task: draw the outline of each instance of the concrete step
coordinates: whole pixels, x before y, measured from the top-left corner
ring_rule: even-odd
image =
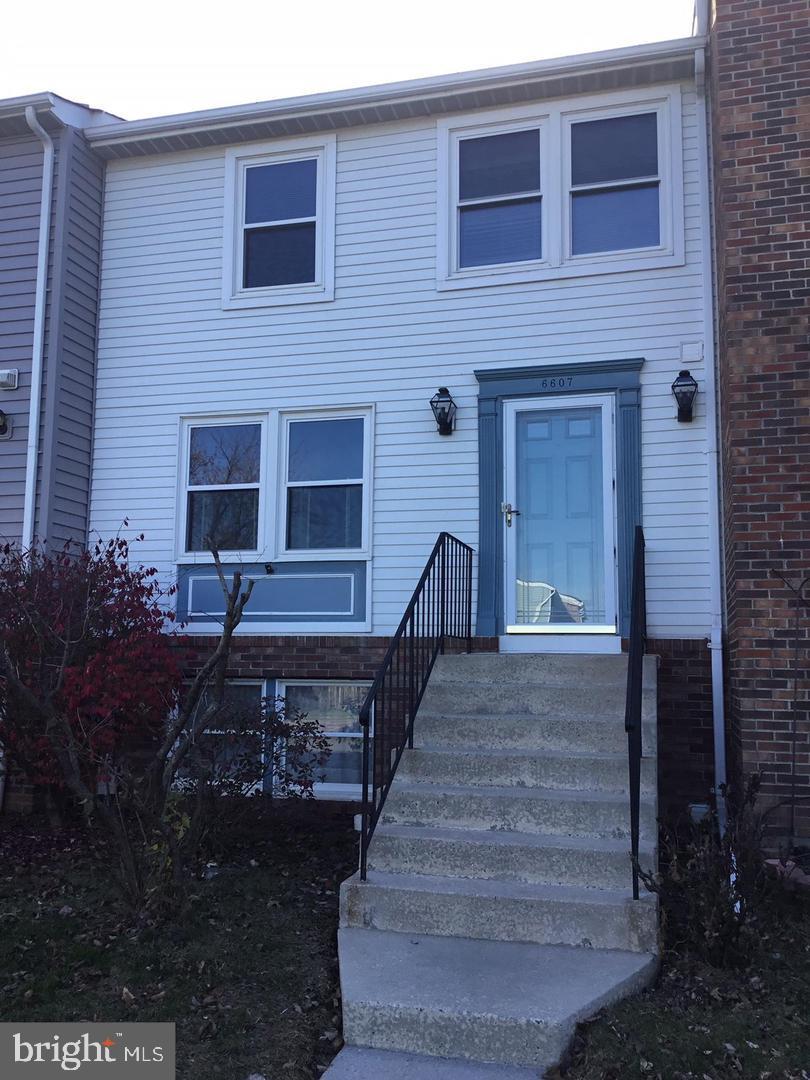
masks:
[[[405,782],[482,786],[533,786],[578,790],[625,792],[629,790],[627,753],[620,754],[572,752],[547,750],[541,753],[511,750],[472,751],[424,749],[405,750],[396,776]],[[646,757],[642,762],[642,790],[654,793],[656,781],[656,761]]]
[[[498,711],[494,708],[488,713],[463,713],[463,699],[460,693],[454,707],[445,711],[429,709],[423,700],[415,722],[414,741],[419,748],[454,749],[463,751],[509,749],[543,751],[548,750],[627,754],[627,738],[622,717],[600,718],[525,715]],[[657,739],[656,724],[652,719],[642,724],[643,755],[655,757]]]
[[[380,824],[376,829],[369,852],[369,867],[374,870],[408,874],[420,874],[475,879],[570,885],[614,889],[626,888],[631,879],[630,847],[629,840],[570,837],[476,829],[470,830]],[[655,845],[648,842],[640,847],[640,860],[645,867],[652,868],[655,860]]]
[[[532,1067],[541,1073],[559,1060],[578,1020],[594,1014],[605,1005],[642,988],[655,975],[656,958],[640,953],[455,938],[344,928],[338,932],[345,1040],[350,1045],[443,1057]]]
[[[516,715],[563,720],[624,720],[626,692],[623,687],[581,686],[577,683],[567,687],[549,686],[539,683],[517,682],[465,682],[462,687],[458,682],[435,680],[431,677],[422,700],[422,707],[426,712],[465,715]],[[652,687],[642,691],[642,720],[652,721],[656,714],[656,689]]]
[[[458,1058],[452,1059],[397,1052],[345,1046],[323,1075],[323,1080],[538,1080],[541,1074],[535,1069],[502,1065],[478,1063]]]
[[[468,655],[447,655],[437,658],[431,678],[432,682],[452,682],[464,684],[471,682],[488,682],[494,684],[529,682],[547,687],[569,688],[573,685],[581,687],[609,687],[626,690],[628,655],[595,655],[565,654],[527,655],[500,653],[475,653]],[[656,684],[657,656],[645,656],[642,682],[645,688],[654,689]]]
[[[654,952],[657,947],[657,908],[654,897],[648,894],[634,902],[629,890],[605,890],[575,886],[547,885],[373,872],[364,883],[355,875],[341,885],[341,925],[389,931],[503,941],[579,946],[589,949],[621,949],[636,952]]]
[[[567,791],[541,788],[471,787],[444,785],[410,784],[398,779],[393,786],[384,805],[381,818],[383,824],[417,825],[552,834],[564,836],[589,836],[618,839],[629,837],[629,801],[626,795],[603,792]],[[645,839],[654,839],[656,832],[655,804],[648,796],[640,801],[640,835]]]

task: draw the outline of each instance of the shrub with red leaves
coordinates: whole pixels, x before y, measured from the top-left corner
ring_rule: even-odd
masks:
[[[67,548],[55,555],[39,548],[24,552],[10,546],[0,549],[0,744],[34,784],[66,788],[83,802],[94,797],[109,761],[128,744],[147,742],[160,734],[170,711],[177,705],[182,679],[175,634],[165,632],[172,613],[166,611],[155,568],[130,565],[128,541],[117,538],[82,551]]]

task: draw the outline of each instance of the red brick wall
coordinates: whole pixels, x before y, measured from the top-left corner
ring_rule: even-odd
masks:
[[[724,533],[728,621],[728,696],[732,777],[762,771],[764,796],[772,802],[788,796],[791,772],[792,616],[789,592],[776,575],[776,570],[797,581],[810,572],[810,177],[810,4],[805,0],[766,3],[753,0],[716,0],[710,50],[710,70],[718,262],[719,350],[724,486]],[[798,724],[798,791],[810,795],[810,748],[807,619],[806,608],[800,661],[802,710]],[[810,833],[810,801],[799,810],[805,834]]]
[[[286,636],[264,636],[236,637],[232,646],[228,678],[345,679],[369,680],[375,676],[391,641],[391,637],[349,636],[328,635]],[[472,644],[475,651],[498,651],[498,638],[475,637]],[[198,636],[187,639],[192,649],[199,649],[202,656],[212,648],[212,637]]]
[[[658,756],[659,816],[668,821],[682,816],[690,803],[709,803],[714,782],[713,727],[710,653],[705,639],[695,640],[648,640],[648,653],[659,656],[658,679]]]

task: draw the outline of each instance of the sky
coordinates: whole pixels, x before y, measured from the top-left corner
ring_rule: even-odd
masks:
[[[445,0],[300,0],[281,4],[276,0],[196,0],[128,0],[42,0],[31,6],[6,0],[0,44],[0,99],[47,90],[130,119],[246,103],[522,62],[689,36],[694,0],[501,0],[493,2]]]

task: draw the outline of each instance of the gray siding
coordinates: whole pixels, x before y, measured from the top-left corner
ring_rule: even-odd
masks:
[[[38,472],[36,536],[58,550],[68,541],[84,542],[87,532],[95,363],[95,336],[100,253],[103,164],[88,148],[81,133],[69,128],[53,139],[56,147],[54,191],[51,216],[48,289]],[[13,417],[14,431],[11,441],[0,441],[0,539],[19,540],[22,530],[38,236],[43,156],[42,143],[33,138],[0,141],[0,368],[18,367],[20,379],[17,391],[0,391],[0,408]]]
[[[16,368],[20,371],[17,391],[0,391],[0,408],[12,418],[14,427],[12,440],[0,440],[0,539],[19,540],[22,526],[36,271],[43,156],[41,143],[32,137],[0,140],[0,368]]]
[[[53,547],[60,548],[68,541],[84,542],[87,532],[92,434],[97,303],[98,298],[103,167],[79,133],[68,128],[61,140],[61,152],[57,170],[57,192],[53,252],[53,275],[46,360],[46,383],[37,531]]]

